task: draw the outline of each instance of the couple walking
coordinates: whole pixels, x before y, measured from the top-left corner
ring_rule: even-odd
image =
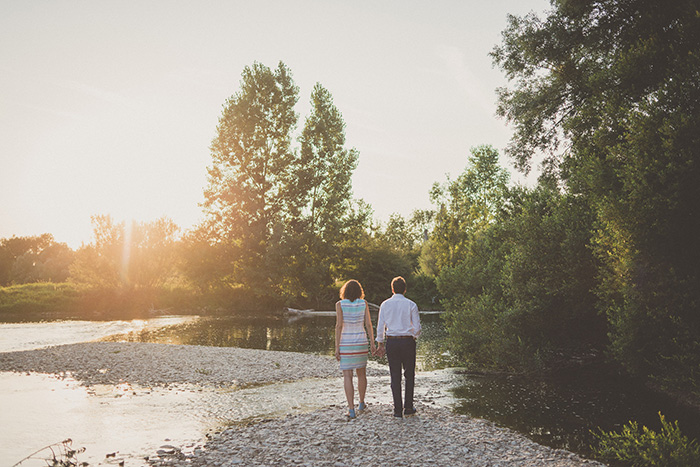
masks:
[[[336,304],[335,355],[343,372],[345,393],[349,407],[348,418],[355,418],[353,370],[357,373],[359,398],[358,413],[366,409],[364,400],[367,386],[366,369],[369,343],[373,355],[386,356],[389,364],[395,418],[416,413],[413,403],[416,351],[416,339],[420,336],[421,328],[417,305],[405,297],[406,283],[402,277],[396,277],[391,281],[392,297],[381,303],[377,326],[376,347],[373,338],[373,332],[368,305],[364,298],[364,292],[359,282],[352,279],[343,285],[340,291],[340,299]],[[405,378],[405,397],[402,402],[402,368]]]

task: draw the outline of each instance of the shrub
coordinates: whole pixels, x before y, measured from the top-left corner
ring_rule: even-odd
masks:
[[[666,422],[664,416],[659,413],[662,428],[659,434],[644,426],[640,429],[637,423],[633,421],[623,427],[622,433],[606,432],[599,428],[597,432],[590,432],[598,439],[598,446],[593,446],[593,452],[601,458],[626,462],[633,466],[648,466],[683,467],[700,465],[700,447],[695,440],[690,440],[680,432],[677,421],[670,423]]]

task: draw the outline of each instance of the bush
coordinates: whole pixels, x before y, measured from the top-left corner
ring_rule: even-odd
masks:
[[[598,446],[592,447],[594,453],[604,459],[623,461],[633,466],[687,467],[700,465],[700,447],[695,440],[690,440],[680,432],[677,421],[670,423],[666,422],[664,416],[659,413],[662,428],[659,434],[644,426],[640,429],[637,423],[632,421],[624,427],[621,433],[611,432],[606,432],[599,428],[597,432],[591,432],[598,440]]]
[[[446,325],[455,354],[465,361],[489,368],[520,372],[539,371],[568,364],[575,356],[606,344],[606,328],[604,318],[596,312],[596,298],[592,291],[595,284],[596,262],[589,248],[592,214],[585,200],[542,186],[532,190],[513,191],[510,212],[504,212],[495,223],[472,236],[464,260],[455,266],[442,268],[437,281],[439,290],[444,297]]]
[[[0,287],[0,314],[3,320],[12,320],[16,318],[26,318],[29,314],[66,313],[74,307],[79,297],[79,292],[74,284],[64,283],[33,283],[4,287]]]

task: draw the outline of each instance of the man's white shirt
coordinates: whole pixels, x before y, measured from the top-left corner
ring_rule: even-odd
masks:
[[[377,336],[376,341],[380,343],[385,341],[386,336],[412,336],[417,339],[421,332],[421,328],[418,308],[416,304],[402,294],[394,294],[392,297],[386,300],[381,304],[378,318],[377,329]]]

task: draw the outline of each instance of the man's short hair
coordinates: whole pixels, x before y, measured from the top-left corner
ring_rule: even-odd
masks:
[[[391,283],[391,286],[393,293],[400,294],[404,294],[406,290],[406,283],[403,277],[399,276],[393,279]]]

